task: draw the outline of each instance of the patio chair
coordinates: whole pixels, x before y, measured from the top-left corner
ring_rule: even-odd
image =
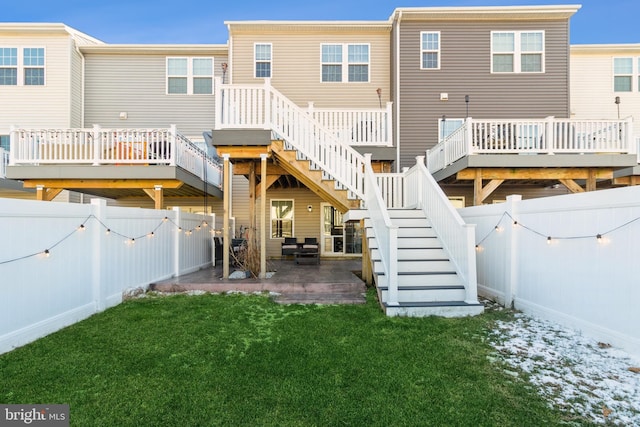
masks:
[[[281,247],[281,257],[283,258],[286,256],[294,255],[299,250],[300,246],[297,242],[297,239],[294,237],[285,237]]]

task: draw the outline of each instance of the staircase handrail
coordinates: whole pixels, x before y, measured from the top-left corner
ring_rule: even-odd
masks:
[[[364,174],[365,184],[364,201],[368,212],[371,225],[377,244],[385,277],[387,277],[388,295],[387,305],[398,305],[398,259],[397,243],[398,227],[392,224],[390,217],[377,182],[377,179],[371,165],[371,154],[365,154]]]
[[[337,137],[304,109],[294,103],[271,85],[270,79],[266,79],[263,85],[240,85],[222,84],[218,78],[216,84],[216,128],[220,129],[224,127],[241,129],[245,128],[270,129],[308,159],[322,168],[329,176],[337,181],[362,200],[364,196],[364,156]]]
[[[405,206],[419,206],[426,215],[454,265],[465,286],[465,302],[472,304],[477,304],[477,279],[475,249],[475,225],[466,223],[451,203],[426,167],[424,156],[417,156],[415,165],[405,173]]]

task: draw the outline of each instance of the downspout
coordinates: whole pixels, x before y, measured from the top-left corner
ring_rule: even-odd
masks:
[[[400,165],[400,107],[401,109],[400,100],[400,28],[400,24],[402,17],[402,10],[397,12],[397,18],[395,21],[395,35],[396,39],[395,42],[396,46],[395,59],[396,63],[395,65],[396,69],[394,82],[395,86],[395,130],[396,152],[396,156],[395,169],[397,174],[401,170]]]
[[[84,128],[85,116],[85,62],[85,58],[79,48],[78,44],[77,44],[74,39],[73,43],[74,43],[75,50],[81,58],[81,98],[80,102],[81,114],[80,120],[81,120],[80,124],[80,128]]]
[[[227,26],[229,37],[227,44],[228,46],[228,57],[227,62],[229,65],[230,70],[229,73],[229,79],[228,84],[233,84],[233,80],[232,76],[233,70],[234,67],[232,66],[233,62],[233,42],[232,40],[230,24],[227,24]]]

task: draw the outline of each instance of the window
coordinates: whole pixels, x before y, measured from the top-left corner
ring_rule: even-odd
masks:
[[[24,48],[23,54],[24,76],[24,85],[44,85],[44,48]]]
[[[23,48],[5,47],[0,49],[0,85],[11,85],[40,86],[45,84],[45,52],[44,48]]]
[[[190,95],[197,94],[213,94],[213,58],[199,57],[171,57],[167,59],[167,94],[186,94]]]
[[[255,78],[270,78],[271,74],[272,48],[272,44],[255,44],[254,47],[255,71]]]
[[[294,207],[293,200],[271,200],[271,238],[275,238],[294,237],[293,227],[294,217]]]
[[[632,92],[633,73],[633,58],[613,58],[614,74],[614,92]]]
[[[492,73],[540,73],[544,72],[544,31],[530,31],[528,32],[491,32],[491,39],[492,63],[491,67]]]
[[[370,48],[368,44],[323,44],[321,47],[321,82],[369,82],[369,50]]]
[[[10,139],[9,135],[0,135],[0,149],[5,149],[3,150],[9,151],[10,145]]]
[[[440,32],[421,32],[421,69],[440,69]]]
[[[439,141],[442,141],[458,129],[464,124],[465,119],[457,118],[449,119],[451,118],[441,118],[438,123],[439,131]]]

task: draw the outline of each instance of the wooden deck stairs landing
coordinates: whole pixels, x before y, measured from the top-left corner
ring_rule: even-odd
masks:
[[[389,213],[392,223],[398,227],[398,295],[399,305],[388,305],[389,284],[387,278],[384,274],[376,241],[366,220],[367,243],[371,252],[371,262],[379,300],[385,313],[390,316],[408,316],[417,317],[434,315],[448,317],[476,315],[483,312],[483,306],[479,304],[470,304],[465,301],[465,286],[430,223],[421,210],[415,209],[389,209]]]
[[[321,198],[332,204],[332,205],[343,213],[351,209],[358,209],[360,206],[360,200],[350,197],[349,193],[346,189],[342,189],[339,183],[328,177],[321,169],[317,168],[308,160],[300,157],[296,150],[290,150],[285,147],[285,142],[281,140],[273,140],[270,146],[272,156],[279,166],[297,179]]]

